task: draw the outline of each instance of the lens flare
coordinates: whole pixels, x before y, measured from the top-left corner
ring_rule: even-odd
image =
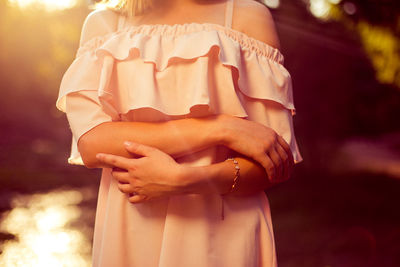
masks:
[[[66,9],[71,8],[77,5],[78,0],[9,0],[10,4],[16,5],[22,8],[32,7],[35,6],[39,6],[44,8],[49,11]]]
[[[310,12],[316,17],[321,18],[326,18],[328,15],[331,8],[331,4],[326,0],[310,0],[309,5]]]

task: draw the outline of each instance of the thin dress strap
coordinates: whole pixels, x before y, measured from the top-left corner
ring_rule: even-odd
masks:
[[[225,27],[231,28],[232,27],[233,9],[234,0],[227,0],[225,14]]]
[[[125,26],[125,22],[126,18],[125,16],[120,14],[118,17],[118,26],[117,31],[121,30]]]

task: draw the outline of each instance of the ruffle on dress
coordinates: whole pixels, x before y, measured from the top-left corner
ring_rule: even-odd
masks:
[[[117,112],[122,115],[141,110],[152,110],[168,116],[194,115],[196,108],[207,107],[209,114],[226,114],[247,118],[249,109],[243,104],[243,97],[261,101],[275,101],[295,115],[290,74],[283,65],[284,58],[278,49],[272,47],[241,32],[216,24],[189,23],[185,24],[166,25],[162,24],[133,26],[102,36],[96,37],[83,44],[79,49],[76,57],[62,79],[57,106],[62,111],[66,112],[66,96],[74,92],[89,91],[97,91],[98,100],[105,112],[109,114]],[[297,161],[302,161],[295,144]]]
[[[192,23],[192,24],[160,25],[146,25],[126,28],[114,33],[92,39],[79,48],[76,59],[65,74],[62,81],[57,106],[60,110],[65,111],[65,96],[70,93],[85,90],[98,90],[100,98],[108,98],[106,94],[116,96],[116,84],[121,95],[131,95],[132,99],[120,99],[121,112],[126,112],[131,109],[143,107],[151,107],[169,115],[187,114],[191,105],[206,104],[207,92],[216,88],[207,88],[210,84],[208,74],[210,70],[207,63],[217,60],[231,72],[230,66],[239,73],[238,88],[243,94],[253,98],[275,101],[294,112],[294,108],[290,75],[283,65],[283,56],[278,50],[264,43],[235,30],[218,25]],[[169,110],[163,103],[163,99],[154,99],[156,93],[165,96],[168,92],[159,92],[158,80],[163,78],[170,79],[167,73],[176,72],[175,77],[196,76],[196,80],[188,79],[180,80],[179,85],[173,93],[182,93],[170,97],[191,95],[191,102],[185,105],[168,105],[174,106],[175,110]],[[112,74],[116,74],[114,62],[126,61],[124,71],[131,66],[130,84],[121,85],[121,81]],[[232,90],[235,88],[218,88],[218,90]],[[217,78],[218,73],[214,73],[213,78]],[[234,105],[241,105],[236,100]],[[181,61],[183,64],[174,64]]]

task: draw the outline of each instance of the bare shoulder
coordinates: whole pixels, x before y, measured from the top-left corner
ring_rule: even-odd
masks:
[[[279,39],[276,32],[275,24],[272,17],[270,10],[264,5],[254,0],[236,0],[235,2],[233,20],[233,28],[246,34],[249,36],[259,40],[272,46],[279,49],[280,47]]]
[[[106,9],[98,9],[100,10],[95,10],[90,13],[86,18],[83,25],[80,42],[81,45],[85,43],[91,39],[98,36],[103,36],[109,33],[116,31],[118,22],[118,14],[112,10]]]

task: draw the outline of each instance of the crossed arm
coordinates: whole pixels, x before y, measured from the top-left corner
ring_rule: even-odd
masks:
[[[160,123],[126,122],[112,122],[102,124],[90,131],[82,137],[79,143],[79,148],[84,159],[88,157],[92,163],[91,167],[114,167],[113,175],[120,183],[120,190],[125,193],[137,193],[129,199],[135,203],[157,197],[176,194],[193,193],[207,194],[212,193],[224,194],[230,191],[234,175],[234,167],[232,162],[223,162],[202,167],[191,167],[180,165],[173,160],[172,156],[179,156],[197,151],[211,146],[225,145],[240,154],[236,158],[239,163],[241,176],[237,188],[233,193],[241,195],[257,192],[265,189],[277,182],[288,179],[293,162],[289,147],[284,140],[269,128],[253,122],[224,115],[199,119],[184,119]],[[133,144],[124,145],[124,141],[133,141]],[[263,162],[265,167],[261,166],[256,160]],[[96,156],[98,152],[104,152],[100,155]]]
[[[121,192],[131,195],[128,200],[133,203],[139,203],[150,199],[178,194],[194,193],[199,194],[221,194],[246,195],[261,191],[275,184],[267,178],[265,174],[265,170],[258,164],[253,161],[241,156],[236,157],[240,167],[240,177],[239,181],[236,185],[235,190],[231,191],[232,183],[235,171],[233,163],[227,161],[200,167],[189,167],[177,164],[169,155],[153,147],[130,142],[126,142],[126,149],[131,152],[142,157],[137,159],[130,159],[108,154],[98,154],[96,158],[105,163],[114,166],[112,174],[115,179],[119,182],[118,186]]]
[[[164,122],[104,122],[88,131],[79,138],[78,147],[86,166],[90,168],[111,167],[117,167],[125,171],[114,171],[113,176],[121,182],[120,188],[124,193],[143,192],[137,196],[132,197],[131,202],[140,202],[150,198],[171,194],[194,193],[224,193],[228,192],[232,184],[234,173],[234,167],[231,162],[223,162],[204,167],[184,167],[178,164],[172,159],[210,147],[223,145],[238,153],[237,159],[241,169],[241,177],[235,194],[247,194],[263,190],[275,183],[288,178],[290,170],[293,164],[293,158],[289,147],[284,140],[271,129],[263,125],[247,120],[226,115],[219,115],[202,118],[188,118]],[[68,101],[72,107],[77,103],[89,110],[102,112],[98,105],[94,101],[90,101],[90,95],[84,96],[80,94],[68,96]],[[68,115],[72,129],[82,115],[79,108],[70,108]],[[126,140],[145,145],[138,148],[123,146]],[[99,153],[109,154],[99,158],[95,157]]]

